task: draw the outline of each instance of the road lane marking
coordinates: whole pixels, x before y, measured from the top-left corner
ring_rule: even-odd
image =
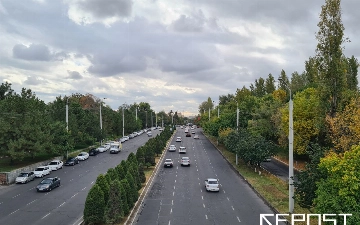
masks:
[[[37,187],[32,187],[34,188],[29,189],[29,191],[35,189]]]
[[[176,179],[175,182],[176,184]]]
[[[172,213],[172,209],[171,207],[170,214]]]
[[[203,206],[205,209],[205,204],[203,202]]]
[[[43,219],[47,217],[47,216],[51,214],[49,213],[47,214],[43,217],[41,218]]]
[[[227,196],[228,201],[230,201],[228,197]]]
[[[225,193],[225,190],[222,191]]]
[[[18,209],[9,214],[10,215],[14,214],[15,213],[21,209]]]
[[[168,225],[172,224],[170,222],[170,221],[170,219]]]
[[[175,185],[174,188],[175,190]]]
[[[0,206],[2,203],[4,202],[0,202]]]
[[[45,196],[49,194],[51,192],[49,192],[45,194]]]
[[[20,194],[16,195],[11,198],[15,198],[19,196]]]
[[[173,204],[173,199],[172,201],[172,206]]]
[[[203,201],[203,196],[201,196],[202,198]]]
[[[76,197],[75,196],[79,193],[77,193],[75,194],[70,198]]]
[[[92,181],[91,184],[92,184],[96,181]]]
[[[36,201],[38,199],[36,199],[32,201],[28,203],[26,204],[29,205]],[[0,204],[1,204],[1,203],[0,202]]]
[[[174,193],[173,191],[173,197],[174,195],[175,191]]]
[[[200,183],[199,184],[200,186]]]
[[[57,207],[59,207],[63,206],[65,203],[64,201],[62,204]]]
[[[238,221],[241,222],[238,216],[237,217]]]
[[[85,190],[86,188],[85,186],[81,191]]]
[[[206,221],[208,219],[207,215],[205,214]]]
[[[202,192],[202,189],[199,190]]]
[[[231,206],[232,210],[234,210],[234,208],[235,207]]]

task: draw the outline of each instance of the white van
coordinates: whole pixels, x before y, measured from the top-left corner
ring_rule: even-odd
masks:
[[[116,154],[120,152],[122,148],[122,146],[120,142],[113,142],[112,144],[111,142],[110,149],[110,154]]]

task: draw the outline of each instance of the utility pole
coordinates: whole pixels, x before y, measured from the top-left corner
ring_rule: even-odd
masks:
[[[67,97],[66,106],[66,128],[68,134],[68,99]],[[67,145],[66,148],[66,159],[68,159],[68,147]],[[68,141],[67,144],[68,145]]]
[[[122,111],[122,123],[123,127],[122,131],[123,137],[125,136],[124,133],[124,106],[123,104]]]

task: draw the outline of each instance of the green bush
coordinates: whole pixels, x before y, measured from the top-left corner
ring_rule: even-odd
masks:
[[[84,220],[86,224],[95,224],[102,223],[104,220],[104,213],[105,207],[104,194],[99,185],[95,184],[94,185],[90,190],[88,194],[85,202],[85,206],[83,216],[84,214]]]

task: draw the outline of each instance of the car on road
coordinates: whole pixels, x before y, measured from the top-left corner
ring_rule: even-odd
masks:
[[[177,137],[176,140],[176,142],[181,142],[182,140],[182,138],[181,137]]]
[[[209,178],[205,180],[205,185],[206,191],[215,191],[219,192],[220,188],[219,189],[220,185],[218,181],[218,179],[213,178]]]
[[[199,139],[199,135],[194,135],[194,139]]]
[[[74,166],[74,165],[79,163],[79,160],[75,157],[67,159],[67,161],[63,164],[66,166]]]
[[[51,170],[55,170],[62,169],[63,167],[63,162],[60,160],[55,160],[51,161],[48,165],[48,166]]]
[[[194,134],[195,134],[195,130],[192,130],[191,133]]]
[[[34,171],[35,176],[38,177],[43,177],[50,174],[51,172],[51,168],[50,170],[49,166],[39,166],[41,167],[37,167]]]
[[[179,154],[186,154],[186,148],[182,146],[180,146],[179,149]]]
[[[97,148],[100,153],[107,152],[105,151],[109,150],[109,146],[107,145],[103,145],[101,146],[100,146]]]
[[[34,180],[35,179],[35,175],[33,171],[29,171],[31,172],[21,172],[15,180],[15,183],[27,183]]]
[[[96,148],[93,148],[89,150],[89,156],[95,156],[101,152]]]
[[[188,157],[182,157],[181,160],[181,166],[190,166],[190,158]]]
[[[191,137],[191,133],[187,132],[189,133],[186,133],[186,137]]]
[[[176,151],[176,146],[174,145],[170,145],[168,151],[173,152],[171,151]]]
[[[164,166],[165,167],[173,167],[173,160],[171,159],[165,159]]]
[[[83,161],[89,158],[89,154],[86,152],[80,152],[77,157],[77,159]]]
[[[152,132],[150,131],[148,132],[147,133],[148,137],[152,137]]]
[[[161,127],[157,130],[162,131],[163,131],[163,128]]]
[[[50,191],[55,188],[60,186],[60,178],[56,177],[52,177],[54,178],[46,178],[41,181],[37,186],[36,189],[38,192],[45,191]]]

